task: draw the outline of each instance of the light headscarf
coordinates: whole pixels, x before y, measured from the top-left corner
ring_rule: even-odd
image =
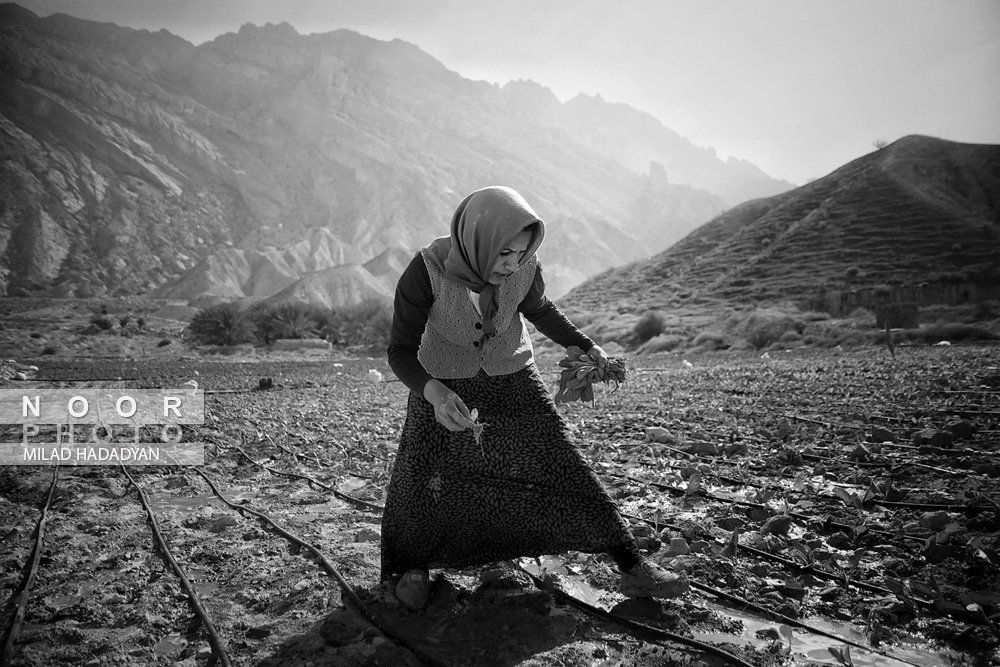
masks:
[[[493,320],[498,310],[496,288],[487,281],[501,252],[521,231],[529,228],[533,232],[531,240],[520,261],[519,266],[530,260],[544,238],[544,224],[519,193],[509,187],[491,186],[472,192],[462,201],[452,217],[450,236],[435,239],[428,248],[428,255],[435,265],[451,279],[479,294],[479,303],[484,325],[483,339],[496,331]]]

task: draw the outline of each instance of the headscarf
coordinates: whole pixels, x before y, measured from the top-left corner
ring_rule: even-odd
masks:
[[[498,310],[496,290],[488,279],[501,251],[522,231],[530,227],[533,232],[532,238],[519,263],[519,268],[531,258],[544,238],[544,224],[519,193],[509,187],[491,186],[473,192],[466,197],[457,208],[451,220],[450,236],[436,239],[428,246],[428,254],[432,262],[451,279],[479,294],[479,303],[483,321],[483,340],[497,329],[493,320]]]

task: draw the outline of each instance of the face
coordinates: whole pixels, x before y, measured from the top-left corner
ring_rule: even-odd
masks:
[[[518,268],[519,264],[532,240],[532,233],[528,230],[523,230],[502,249],[496,261],[488,278],[488,282],[494,285],[499,285],[512,273]]]

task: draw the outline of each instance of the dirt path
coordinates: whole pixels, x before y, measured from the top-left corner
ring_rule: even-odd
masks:
[[[723,659],[669,639],[669,633],[705,642],[754,665],[839,664],[830,647],[858,665],[998,664],[996,625],[1000,608],[1000,357],[996,348],[902,348],[894,361],[881,350],[793,353],[767,358],[726,354],[663,358],[637,369],[616,393],[600,392],[596,409],[575,403],[563,411],[588,456],[623,509],[650,538],[652,558],[687,571],[696,587],[687,596],[670,602],[627,601],[615,592],[616,575],[603,557],[575,553],[463,571],[436,571],[431,605],[416,615],[385,602],[378,585],[379,512],[403,416],[405,389],[397,382],[369,382],[372,367],[392,377],[380,358],[332,361],[175,359],[162,361],[38,359],[35,377],[19,386],[177,387],[193,378],[206,393],[207,420],[193,432],[207,446],[205,467],[145,467],[116,467],[62,467],[47,515],[37,569],[12,653],[12,665],[211,664],[211,636],[156,539],[134,484],[142,488],[164,541],[220,637],[214,664],[253,665],[601,665],[724,664]],[[31,567],[36,527],[53,478],[53,466],[0,468],[0,585],[12,604]],[[389,640],[350,605],[336,575],[344,578],[380,625],[400,641]],[[227,500],[269,516],[270,524],[232,509],[212,491],[209,478]],[[566,593],[606,613],[602,618],[567,603]],[[542,357],[542,372],[556,371],[555,358]],[[257,390],[260,378],[272,378],[274,389]],[[7,427],[2,441],[15,441],[21,434]],[[842,637],[825,638],[794,623]],[[319,551],[295,544],[289,533]],[[8,603],[4,627],[14,618]]]

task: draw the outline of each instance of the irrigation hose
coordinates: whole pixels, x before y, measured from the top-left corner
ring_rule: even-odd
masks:
[[[203,625],[209,637],[209,641],[213,651],[213,657],[224,667],[231,667],[231,662],[222,640],[215,628],[189,580],[174,557],[161,533],[156,519],[143,490],[129,473],[126,466],[122,465],[123,472],[135,488],[150,521],[153,533],[158,545],[181,582],[183,588],[196,614]]]
[[[444,667],[438,660],[427,654],[421,649],[391,631],[375,617],[346,580],[333,565],[329,562],[321,551],[316,547],[283,528],[267,515],[244,506],[232,502],[221,493],[211,478],[198,468],[193,468],[208,484],[217,497],[231,508],[241,513],[247,513],[256,518],[267,523],[280,535],[291,542],[311,552],[326,572],[332,576],[337,582],[346,596],[362,616],[385,636],[414,653],[421,662],[437,667]]]
[[[766,608],[739,597],[697,582],[691,582],[692,587],[724,599],[791,626],[797,627],[828,638],[833,639],[863,650],[876,653],[915,667],[922,666],[884,651],[857,643],[852,640],[828,632]]]
[[[30,565],[18,589],[12,594],[4,612],[16,605],[11,622],[5,633],[3,648],[0,654],[0,665],[10,665],[13,659],[14,645],[20,630],[20,626],[24,618],[30,593],[39,567],[47,515],[58,482],[59,468],[58,464],[54,468],[52,481],[44,504],[41,509],[41,515],[36,525],[35,531],[35,540],[30,561]]]
[[[638,622],[594,606],[569,594],[552,587],[547,587],[541,579],[516,562],[510,561],[511,566],[516,567],[528,575],[539,589],[548,590],[558,598],[591,615],[617,624],[660,641],[668,641],[681,644],[716,656],[742,667],[754,667],[753,665],[721,649],[710,644]]]

